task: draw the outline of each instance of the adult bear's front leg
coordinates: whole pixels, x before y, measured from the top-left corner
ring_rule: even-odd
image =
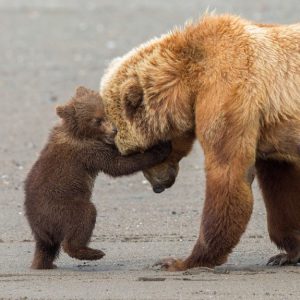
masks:
[[[160,263],[162,267],[170,271],[178,271],[200,266],[211,267],[225,263],[229,254],[239,241],[242,234],[245,230],[251,214],[253,202],[251,188],[251,173],[253,168],[251,166],[243,167],[238,164],[234,166],[218,166],[207,164],[207,171],[206,198],[203,211],[199,237],[190,256],[186,260],[168,259],[162,260]]]
[[[253,203],[251,185],[254,178],[256,148],[258,136],[259,123],[255,113],[248,109],[247,114],[242,115],[242,110],[238,110],[241,106],[231,101],[227,108],[227,112],[235,112],[226,114],[224,106],[214,107],[198,107],[196,116],[197,124],[196,132],[204,150],[206,169],[206,197],[203,211],[199,237],[190,256],[184,260],[168,259],[161,261],[160,265],[170,271],[183,270],[201,266],[212,267],[222,264],[226,261],[229,254],[239,241],[242,234],[245,230],[251,215]]]

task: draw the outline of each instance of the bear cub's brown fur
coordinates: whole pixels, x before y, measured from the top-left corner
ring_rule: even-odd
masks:
[[[158,145],[143,153],[139,153],[128,156],[121,156],[114,144],[115,131],[113,126],[106,118],[101,97],[95,92],[80,86],[70,102],[57,108],[57,115],[62,118],[62,123],[58,125],[52,130],[49,140],[29,173],[25,183],[25,205],[26,215],[35,238],[36,246],[33,262],[31,267],[35,269],[50,269],[56,267],[53,263],[59,252],[61,243],[65,252],[72,257],[83,260],[94,260],[101,259],[105,254],[100,250],[89,248],[88,244],[96,221],[96,208],[90,200],[93,186],[97,174],[101,171],[114,177],[131,174],[148,168],[162,162],[171,152],[171,144],[164,144]]]

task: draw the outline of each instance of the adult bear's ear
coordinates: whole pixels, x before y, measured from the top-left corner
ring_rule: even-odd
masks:
[[[138,109],[141,105],[143,101],[143,90],[136,78],[128,78],[121,86],[121,102],[125,110],[126,117],[130,120],[132,120]]]

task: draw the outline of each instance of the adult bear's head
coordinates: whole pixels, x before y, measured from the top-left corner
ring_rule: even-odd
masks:
[[[194,129],[194,94],[193,85],[190,76],[190,54],[186,38],[178,31],[149,42],[123,56],[112,61],[101,81],[100,90],[107,115],[116,127],[118,131],[115,141],[120,153],[127,154],[137,151],[143,151],[160,141],[173,140],[182,136]],[[177,175],[178,169],[178,161],[169,160],[146,173],[146,178],[150,181],[155,191],[159,192],[172,185]]]

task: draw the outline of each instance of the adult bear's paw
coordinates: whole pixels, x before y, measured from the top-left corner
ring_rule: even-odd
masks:
[[[271,257],[268,262],[267,265],[274,266],[294,265],[297,265],[300,261],[300,256],[299,254],[293,257],[290,257],[290,255],[286,253],[281,253]]]
[[[180,271],[184,271],[188,269],[185,264],[183,260],[173,258],[169,257],[171,258],[166,258],[161,260],[157,262],[152,266],[156,267],[160,267],[161,270],[163,270],[171,272]]]

